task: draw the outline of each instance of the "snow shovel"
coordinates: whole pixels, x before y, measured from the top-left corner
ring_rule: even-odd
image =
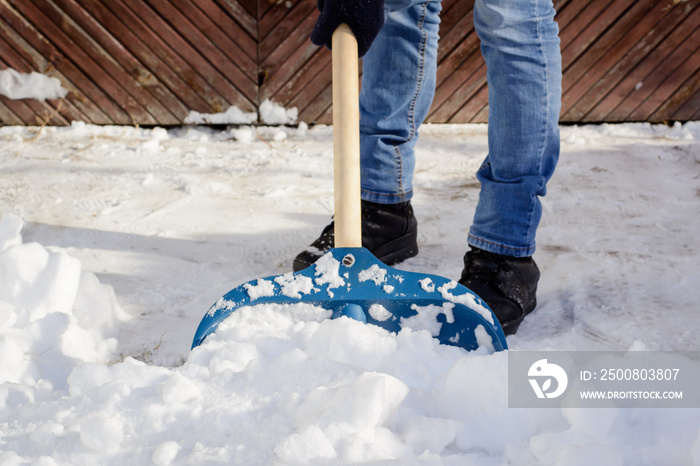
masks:
[[[286,304],[304,302],[319,306],[331,312],[331,319],[344,316],[381,327],[392,332],[398,332],[405,327],[415,330],[427,330],[442,343],[473,350],[483,345],[498,351],[507,349],[506,339],[498,320],[483,300],[461,284],[438,276],[401,271],[387,266],[362,247],[360,199],[359,83],[357,42],[349,28],[344,24],[337,28],[332,39],[332,48],[335,246],[314,264],[301,271],[255,280],[231,290],[209,309],[197,329],[192,346],[197,348],[230,314],[243,307],[269,303]]]

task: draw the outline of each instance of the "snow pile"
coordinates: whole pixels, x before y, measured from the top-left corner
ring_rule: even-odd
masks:
[[[188,124],[198,125],[205,124],[225,125],[229,124],[234,125],[248,125],[254,123],[259,119],[262,123],[270,125],[289,125],[297,123],[298,111],[296,108],[286,109],[278,104],[267,99],[261,103],[259,114],[255,112],[248,113],[241,111],[237,106],[232,106],[226,111],[222,113],[210,114],[205,114],[194,111],[190,111],[184,122]]]
[[[247,113],[232,105],[226,112],[213,114],[205,114],[198,112],[192,110],[184,120],[185,124],[217,124],[221,125],[226,124],[250,124],[256,121],[258,117],[256,112]]]
[[[332,128],[241,128],[217,132],[210,128],[142,129],[75,124],[68,128],[46,127],[37,138],[30,128],[0,127],[0,311],[0,464],[68,465],[73,464],[216,464],[559,465],[700,465],[700,413],[695,409],[508,409],[507,353],[440,346],[427,330],[404,329],[397,335],[345,318],[327,320],[329,311],[306,304],[291,306],[260,305],[237,310],[202,345],[189,352],[193,334],[206,309],[232,287],[248,282],[250,296],[266,296],[270,285],[260,278],[289,273],[292,258],[318,234],[332,216]],[[536,259],[542,271],[537,308],[508,342],[510,350],[698,350],[700,292],[698,180],[700,176],[700,123],[673,126],[609,125],[562,128],[563,154],[549,189]],[[422,128],[414,205],[420,224],[421,253],[399,266],[405,270],[458,278],[468,222],[479,195],[474,175],[487,151],[486,125],[429,125]],[[365,278],[385,287],[385,277],[368,270]],[[336,279],[335,264],[328,264],[326,279]],[[291,295],[301,286],[282,278]],[[377,306],[370,311],[380,319],[387,311]]]
[[[441,345],[426,332],[405,329],[397,335],[345,318],[328,321],[328,311],[308,304],[264,305],[244,308],[233,314],[200,346],[192,351],[183,366],[171,368],[146,364],[131,358],[115,364],[76,362],[64,391],[43,383],[3,384],[4,409],[0,414],[0,425],[5,435],[0,461],[31,462],[50,457],[48,464],[215,464],[348,464],[385,461],[395,464],[457,465],[544,464],[560,465],[691,464],[700,439],[695,410],[643,410],[509,409],[507,402],[507,353],[472,352]],[[662,436],[661,448],[647,441]],[[21,440],[21,431],[30,441]]]
[[[56,99],[65,97],[68,92],[57,78],[47,76],[36,72],[32,72],[28,74],[19,72],[10,68],[0,71],[0,93],[11,99],[17,100],[22,99],[34,99],[42,101],[49,99]]]
[[[298,116],[298,111],[296,107],[290,109],[286,109],[275,103],[269,100],[264,100],[260,106],[260,119],[264,124],[274,125],[281,124],[279,125],[296,124]]]
[[[99,283],[95,275],[82,269],[79,261],[60,250],[52,248],[48,249],[37,243],[23,244],[21,236],[22,221],[14,215],[4,215],[0,220],[0,383],[23,384],[33,386],[39,383],[58,388],[64,387],[68,373],[80,362],[93,361],[108,361],[115,356],[119,323],[126,318],[118,305],[111,287]]]

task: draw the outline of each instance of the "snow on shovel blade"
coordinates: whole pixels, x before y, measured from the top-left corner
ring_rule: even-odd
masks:
[[[364,248],[333,248],[312,266],[298,272],[264,278],[247,283],[230,291],[211,307],[202,320],[194,337],[192,348],[196,347],[232,313],[241,307],[269,303],[287,304],[299,302],[311,303],[333,312],[332,318],[344,316],[376,325],[396,333],[406,326],[414,330],[427,330],[442,343],[474,350],[481,346],[492,347],[496,351],[507,349],[506,339],[498,321],[485,302],[464,286],[439,276],[402,271],[386,266]]]

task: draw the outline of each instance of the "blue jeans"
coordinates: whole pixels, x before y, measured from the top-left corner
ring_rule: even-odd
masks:
[[[551,0],[475,0],[474,25],[481,42],[481,50],[487,65],[487,76],[489,91],[488,154],[477,175],[482,187],[468,239],[470,245],[492,252],[517,257],[531,256],[535,250],[535,235],[543,212],[539,197],[546,195],[546,184],[553,174],[559,155],[559,136],[558,125],[561,97],[561,60],[557,25],[554,19],[555,12]],[[413,193],[412,179],[415,165],[414,149],[420,126],[426,117],[434,95],[436,78],[440,1],[385,0],[386,15],[385,24],[363,61],[362,88],[360,94],[362,199],[378,203],[396,203],[410,200]]]

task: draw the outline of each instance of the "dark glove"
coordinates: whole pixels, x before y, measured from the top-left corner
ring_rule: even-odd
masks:
[[[368,50],[384,23],[384,0],[318,0],[318,8],[321,12],[311,35],[311,41],[316,45],[331,48],[332,34],[339,25],[344,23],[348,25],[357,39],[359,56],[362,57]]]

